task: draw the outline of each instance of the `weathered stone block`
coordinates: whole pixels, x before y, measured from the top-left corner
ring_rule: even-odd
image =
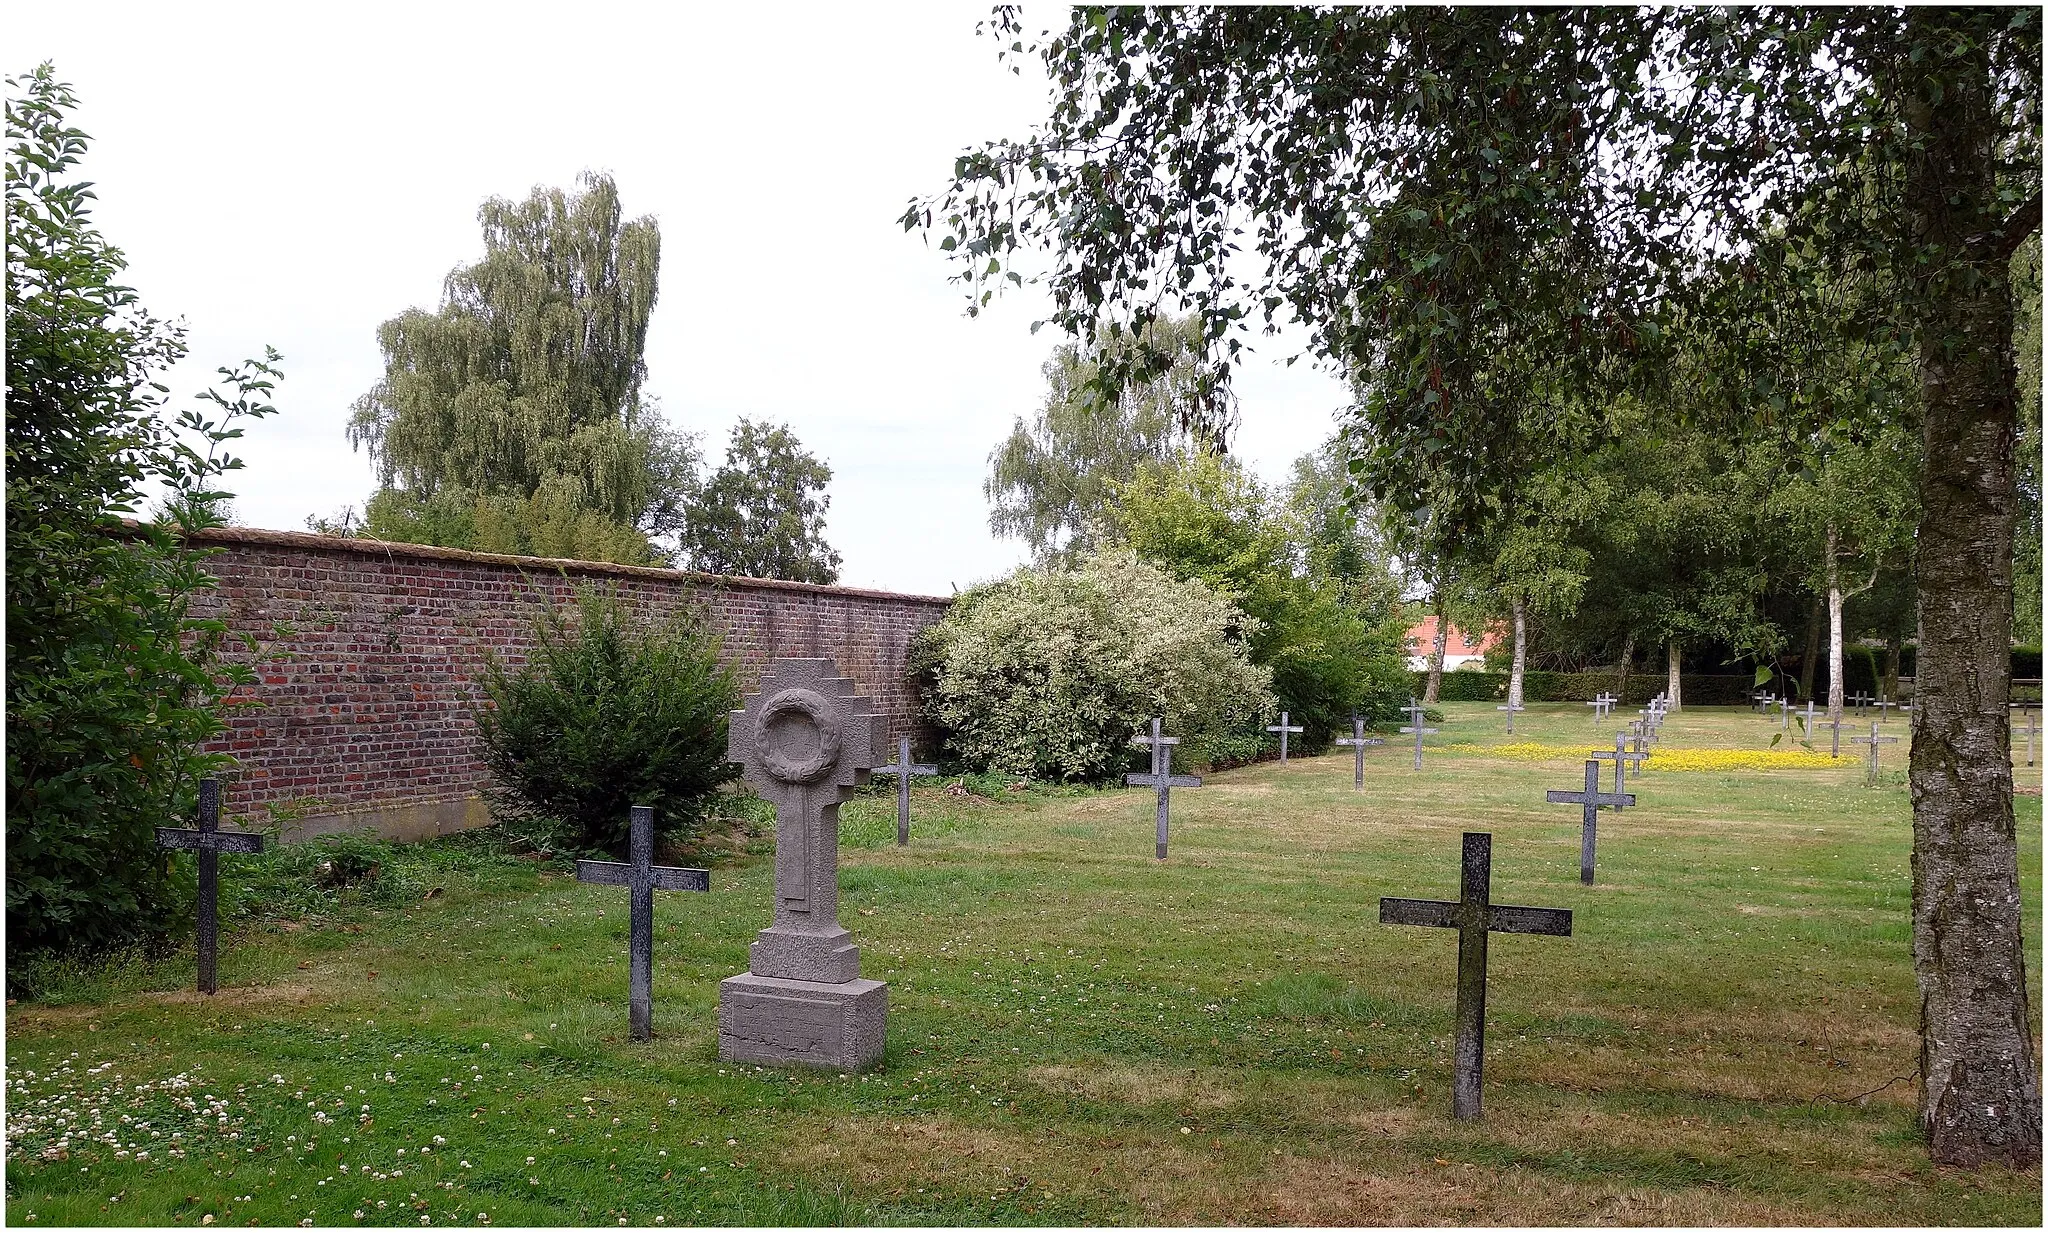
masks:
[[[864,978],[833,984],[758,976],[750,973],[732,976],[721,983],[719,1013],[719,1053],[722,1060],[767,1065],[804,1065],[842,1070],[863,1069],[878,1062],[883,1054],[888,990],[885,983]]]

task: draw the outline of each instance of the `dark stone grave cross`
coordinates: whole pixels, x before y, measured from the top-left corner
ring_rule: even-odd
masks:
[[[1279,733],[1279,761],[1284,767],[1288,760],[1288,733],[1300,733],[1304,731],[1302,726],[1289,726],[1289,712],[1282,711],[1278,725],[1267,726],[1265,731]]]
[[[1883,743],[1897,743],[1897,737],[1879,735],[1879,721],[1873,721],[1869,737],[1856,737],[1850,738],[1853,743],[1863,743],[1869,746],[1866,780],[1867,785],[1875,785],[1879,766],[1879,755],[1878,746]]]
[[[709,871],[698,868],[653,865],[654,809],[648,806],[630,807],[628,863],[578,859],[575,873],[579,882],[628,887],[630,896],[629,967],[629,1008],[630,1038],[641,1042],[651,1038],[651,1011],[653,890],[709,892]]]
[[[1880,723],[1886,718],[1889,710],[1897,708],[1900,704],[1896,701],[1881,695],[1872,703],[1880,711]]]
[[[938,766],[912,763],[910,755],[910,737],[899,737],[897,763],[873,768],[872,775],[895,775],[898,779],[898,817],[897,846],[906,846],[909,838],[910,804],[910,781],[914,776],[932,776],[938,774]]]
[[[197,828],[155,827],[156,846],[166,850],[197,850],[198,892],[196,943],[198,992],[211,995],[217,992],[217,938],[218,856],[219,852],[255,853],[264,850],[264,836],[245,832],[223,832],[218,829],[220,793],[218,780],[209,777],[199,781]]]
[[[1584,763],[1584,791],[1548,790],[1545,795],[1546,803],[1579,803],[1583,809],[1580,877],[1583,884],[1591,885],[1594,880],[1595,852],[1597,840],[1597,815],[1600,805],[1611,805],[1618,809],[1636,805],[1636,796],[1624,792],[1604,793],[1599,790],[1599,761],[1590,759]]]
[[[1459,936],[1453,1093],[1453,1114],[1460,1120],[1477,1119],[1481,1113],[1488,932],[1571,936],[1572,911],[1490,904],[1490,833],[1463,834],[1460,899],[1454,902],[1383,897],[1380,902],[1380,923],[1458,929]]]
[[[1362,790],[1363,786],[1364,752],[1367,746],[1378,746],[1384,742],[1377,738],[1366,738],[1363,731],[1363,718],[1354,715],[1352,719],[1353,727],[1353,735],[1348,738],[1339,738],[1333,743],[1343,746],[1350,746],[1354,748],[1354,790]]]
[[[1151,771],[1149,775],[1126,774],[1126,786],[1154,786],[1157,794],[1155,829],[1156,858],[1163,860],[1167,857],[1169,836],[1169,795],[1171,787],[1200,787],[1203,781],[1197,776],[1171,774],[1171,746],[1178,744],[1180,739],[1161,735],[1162,719],[1156,717],[1151,720],[1151,735],[1134,737],[1133,744],[1149,745],[1151,750]]]
[[[1411,716],[1412,726],[1403,726],[1398,730],[1404,734],[1413,732],[1415,739],[1413,769],[1419,771],[1423,765],[1423,739],[1426,734],[1434,734],[1439,730],[1424,726],[1424,707],[1411,697],[1410,703],[1403,711]]]
[[[1496,706],[1497,711],[1507,712],[1507,718],[1506,731],[1508,735],[1513,735],[1513,714],[1527,710],[1523,706],[1516,704]]]
[[[1849,696],[1846,700],[1857,708],[1859,716],[1865,708],[1873,699],[1867,694],[1859,692]]]
[[[1649,755],[1627,749],[1627,736],[1622,733],[1616,733],[1613,751],[1593,751],[1593,757],[1597,760],[1615,760],[1615,794],[1624,793],[1624,772],[1630,765],[1635,767],[1639,778],[1641,761]]]

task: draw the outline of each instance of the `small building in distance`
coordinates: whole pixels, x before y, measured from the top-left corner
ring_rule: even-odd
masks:
[[[1453,671],[1467,663],[1482,661],[1484,656],[1500,639],[1497,631],[1487,630],[1476,640],[1453,624],[1449,630],[1445,645],[1444,670]],[[1437,617],[1430,614],[1409,630],[1407,636],[1408,667],[1412,671],[1427,672],[1436,632]]]

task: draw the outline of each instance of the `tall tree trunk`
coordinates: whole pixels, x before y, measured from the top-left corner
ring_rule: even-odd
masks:
[[[1844,701],[1843,683],[1845,674],[1843,627],[1844,596],[1840,580],[1837,548],[1838,538],[1836,529],[1831,525],[1827,533],[1826,553],[1827,610],[1829,635],[1829,670],[1828,711],[1831,722],[1840,722]]]
[[[1619,681],[1616,697],[1622,704],[1626,704],[1635,653],[1635,634],[1631,630],[1625,637],[1620,660]]]
[[[1801,662],[1801,672],[1799,686],[1802,699],[1813,699],[1816,664],[1819,654],[1819,632],[1823,617],[1823,604],[1816,598],[1810,607],[1805,646]]]
[[[1681,644],[1674,638],[1669,642],[1667,654],[1668,681],[1667,686],[1668,711],[1675,712],[1681,710],[1682,697],[1681,690],[1682,676],[1681,672],[1682,658]]]
[[[1518,594],[1512,602],[1513,654],[1507,704],[1513,708],[1522,704],[1526,646],[1525,600]]]
[[[1899,680],[1901,669],[1902,647],[1903,637],[1895,632],[1887,636],[1883,675],[1879,687],[1884,696],[1896,702],[1900,701]]]
[[[1427,705],[1438,702],[1447,645],[1448,629],[1446,614],[1446,601],[1443,589],[1439,586],[1434,593],[1434,606],[1435,626],[1432,648],[1428,662],[1428,674],[1422,701]]]
[[[1913,950],[1921,1003],[1920,1117],[1934,1162],[1967,1166],[1998,1159],[2025,1168],[2040,1162],[2042,1105],[2029,1017],[2009,742],[2016,392],[2006,227],[1993,169],[1997,129],[1985,42],[1949,28],[1971,22],[1967,13],[1917,8],[1905,12],[1905,39],[1923,59],[1893,68],[1892,89],[1915,144],[1906,152],[1905,199],[1917,251],[1932,274],[1911,289],[1924,415],[1917,568],[1920,631],[1910,777],[1914,813]]]

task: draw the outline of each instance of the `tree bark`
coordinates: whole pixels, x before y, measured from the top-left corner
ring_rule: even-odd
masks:
[[[1682,651],[1680,643],[1674,639],[1668,645],[1668,683],[1667,687],[1668,711],[1674,713],[1681,709]]]
[[[1883,677],[1878,686],[1883,695],[1895,702],[1900,701],[1899,684],[1902,654],[1902,636],[1897,633],[1887,635]]]
[[[1831,526],[1827,532],[1826,553],[1827,610],[1829,635],[1829,670],[1828,709],[1830,722],[1841,721],[1844,701],[1843,683],[1845,674],[1843,628],[1844,597],[1840,581],[1837,531]]]
[[[1513,708],[1522,705],[1526,644],[1525,600],[1518,594],[1512,602],[1513,654],[1507,704]]]
[[[1913,950],[1921,1003],[1920,1119],[1934,1162],[1970,1166],[1996,1160],[2027,1168],[2040,1161],[2042,1108],[2029,1008],[2021,919],[2008,723],[2017,380],[2011,346],[2013,316],[1994,166],[1997,130],[1989,64],[1983,41],[1949,28],[1970,21],[1965,13],[1909,8],[1904,40],[1925,58],[1891,68],[1893,92],[1914,141],[1905,153],[1905,205],[1926,276],[1910,289],[1925,417],[1917,569],[1920,630],[1910,777],[1914,815]]]
[[[1446,602],[1443,590],[1439,587],[1434,594],[1434,606],[1435,626],[1432,648],[1428,662],[1428,674],[1422,701],[1426,704],[1434,704],[1438,701],[1447,645],[1448,628],[1446,616]]]
[[[1802,657],[1799,687],[1802,698],[1809,699],[1814,698],[1814,683],[1819,650],[1819,633],[1823,615],[1823,604],[1817,598],[1810,607],[1804,652]]]
[[[1620,661],[1619,682],[1616,697],[1622,704],[1626,705],[1635,652],[1635,635],[1632,630],[1625,637]]]

